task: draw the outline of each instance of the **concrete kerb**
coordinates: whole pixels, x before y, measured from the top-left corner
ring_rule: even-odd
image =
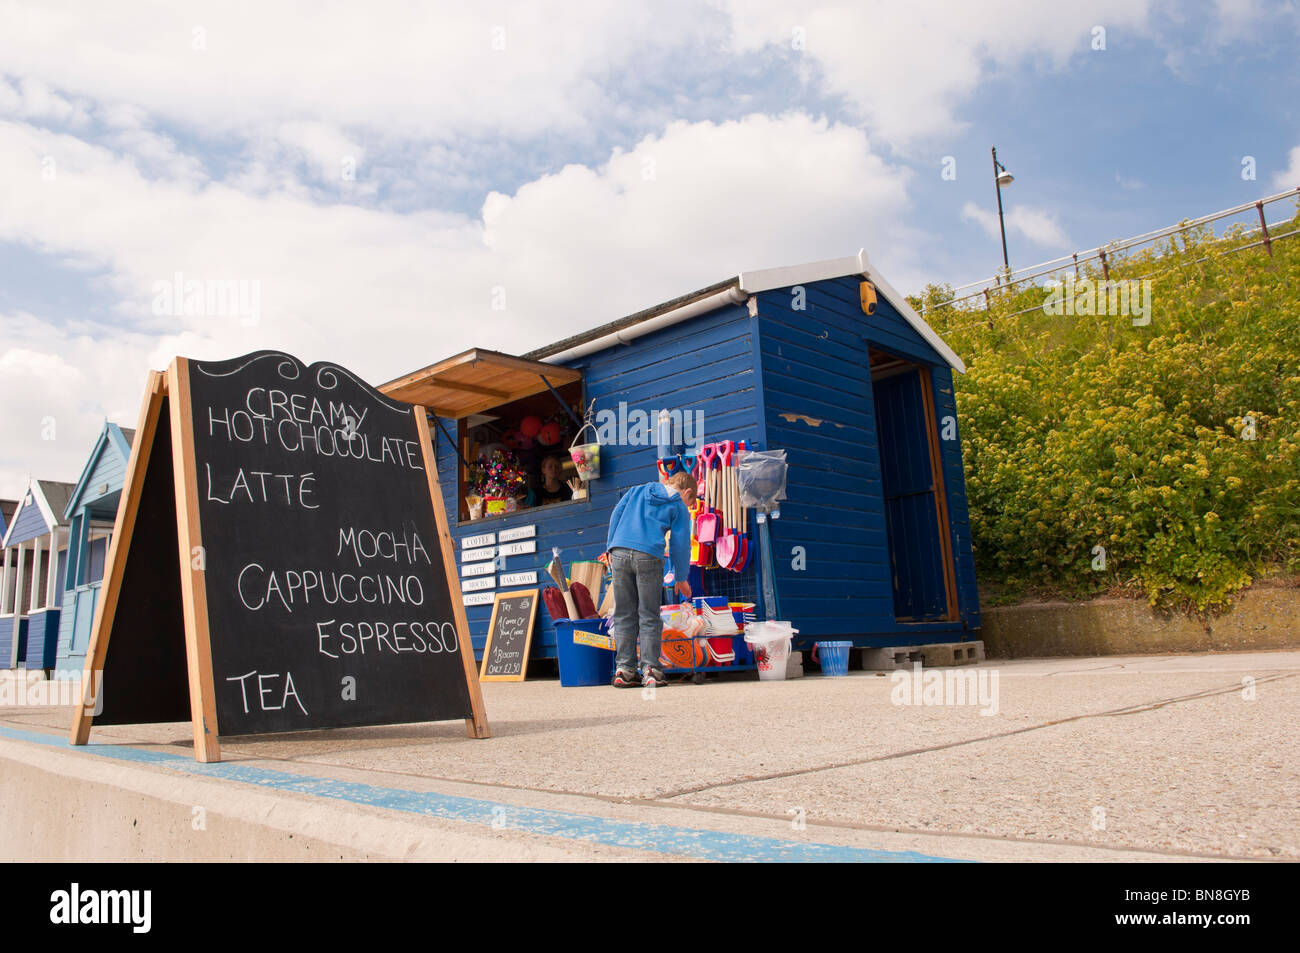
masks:
[[[864,839],[880,841],[883,835],[832,827],[791,836],[785,819],[706,815],[663,806],[658,813],[712,821],[712,827],[682,827],[555,808],[554,802],[582,800],[523,791],[493,791],[524,799],[524,803],[485,801],[480,788],[464,794],[439,793],[428,781],[322,765],[286,765],[239,758],[220,765],[200,765],[157,748],[108,746],[114,753],[100,759],[91,749],[62,749],[47,735],[36,746],[0,735],[0,797],[20,810],[26,823],[0,833],[0,860],[294,861],[544,861],[613,860],[651,861],[962,862],[957,858],[929,853],[926,837],[884,835],[882,839],[908,842],[903,849],[857,846]],[[357,800],[376,792],[407,807]],[[464,814],[464,809],[492,813],[491,824]],[[398,783],[402,788],[375,788],[373,783]],[[426,801],[444,812],[417,809]],[[946,846],[969,847],[958,838]],[[527,806],[540,798],[547,806]]]
[[[140,762],[100,759],[87,749],[61,749],[0,737],[0,796],[30,824],[8,825],[0,837],[0,859],[27,861],[465,861],[554,862],[700,860],[924,862],[967,860],[1022,862],[1033,860],[1158,862],[1220,859],[1124,847],[997,838],[809,821],[805,830],[792,831],[789,819],[741,809],[720,812],[684,803],[638,804],[604,800],[597,817],[588,798],[522,790],[492,790],[517,802],[498,805],[502,813],[581,811],[593,825],[635,826],[648,832],[665,831],[684,835],[695,849],[686,854],[613,844],[586,837],[537,837],[538,833],[407,815],[348,801],[259,788],[175,769],[189,760],[181,757],[168,768]],[[382,782],[408,786],[417,798],[428,781],[322,764],[290,764],[239,759],[242,771],[308,772],[302,780],[311,786]],[[483,787],[440,781],[449,796],[482,797]],[[143,754],[158,746],[134,748]]]
[[[390,816],[360,806],[231,784],[224,781],[173,773],[148,766],[86,757],[85,749],[36,748],[0,737],[0,795],[8,805],[24,804],[23,824],[14,826],[1,839],[3,861],[120,861],[130,859],[157,861],[381,861],[390,860],[508,861],[569,859],[565,851],[446,824]]]

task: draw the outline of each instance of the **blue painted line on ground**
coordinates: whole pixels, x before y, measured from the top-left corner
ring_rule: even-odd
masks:
[[[594,816],[520,806],[498,801],[384,787],[260,768],[229,762],[202,764],[187,756],[116,745],[71,746],[63,737],[0,726],[0,737],[118,760],[162,766],[191,774],[435,818],[611,846],[717,862],[958,863],[965,861],[908,851],[879,850],[646,823],[617,821]]]

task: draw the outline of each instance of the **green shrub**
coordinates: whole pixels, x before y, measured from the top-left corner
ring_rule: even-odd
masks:
[[[956,383],[977,567],[985,580],[1082,596],[1117,588],[1144,592],[1154,606],[1219,610],[1257,575],[1300,571],[1300,237],[1275,243],[1272,258],[1260,247],[1226,253],[1250,241],[1232,230],[1219,242],[1204,228],[1150,251],[1112,261],[1111,279],[1152,277],[1150,324],[1138,327],[1128,315],[1049,315],[1040,307],[1048,295],[1041,286],[994,294],[992,303],[928,309],[927,319],[964,359],[969,369]],[[931,287],[924,296],[930,306],[951,297],[951,289]],[[1300,216],[1280,230],[1300,228]]]

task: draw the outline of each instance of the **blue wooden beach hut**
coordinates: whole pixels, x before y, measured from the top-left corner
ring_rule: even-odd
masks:
[[[0,668],[52,669],[54,665],[62,591],[59,584],[67,548],[67,525],[62,515],[72,489],[72,484],[32,479],[20,501],[3,538],[4,567],[0,571]]]
[[[94,615],[104,571],[108,547],[127,470],[135,431],[106,422],[62,513],[69,526],[68,560],[60,584],[62,595],[56,654],[55,677],[80,675],[83,669]]]
[[[738,275],[518,357],[476,348],[383,385],[387,394],[426,407],[436,419],[437,461],[453,536],[458,542],[464,594],[476,652],[481,656],[494,592],[547,584],[540,571],[557,546],[566,562],[595,559],[604,551],[608,519],[622,492],[656,477],[655,414],[663,408],[681,412],[683,421],[703,421],[698,441],[745,440],[750,448],[787,450],[790,480],[780,519],[770,524],[781,615],[801,631],[796,649],[818,640],[843,638],[865,648],[977,639],[980,620],[952,375],[965,370],[963,363],[860,251],[857,256]],[[602,431],[599,478],[590,482],[588,498],[471,520],[465,500],[469,462],[484,440],[515,433],[524,414],[535,416],[562,406],[562,417],[590,408],[611,427]],[[742,572],[707,570],[703,579],[706,593],[761,604],[757,559]],[[534,657],[555,657],[555,632],[543,612],[534,639]],[[640,426],[650,420],[649,440]]]

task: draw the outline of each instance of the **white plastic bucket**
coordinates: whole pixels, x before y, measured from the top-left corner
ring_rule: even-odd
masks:
[[[775,641],[764,643],[755,647],[755,657],[760,680],[785,680],[791,645],[789,638]]]
[[[785,680],[793,635],[799,631],[793,628],[789,622],[764,621],[749,623],[745,630],[745,641],[753,646],[760,680]]]

